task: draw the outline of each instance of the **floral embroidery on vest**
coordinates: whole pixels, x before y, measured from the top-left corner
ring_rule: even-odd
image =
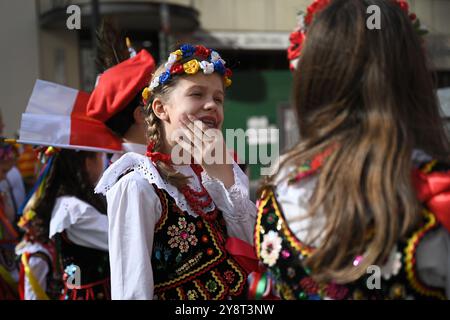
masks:
[[[195,235],[195,226],[192,222],[188,224],[184,217],[179,217],[178,225],[173,225],[169,227],[167,233],[171,238],[168,242],[171,248],[179,248],[180,252],[184,253],[188,251],[189,245],[194,246],[197,244],[198,240]]]
[[[206,299],[210,300],[221,299],[241,295],[244,291],[247,276],[245,272],[226,251],[225,246],[227,236],[225,223],[220,211],[217,212],[217,220],[209,221],[200,216],[194,217],[186,212],[181,211],[177,206],[175,201],[163,190],[155,188],[157,194],[163,204],[163,211],[159,220],[156,224],[152,254],[152,261],[155,291],[155,297],[162,300],[197,299]]]

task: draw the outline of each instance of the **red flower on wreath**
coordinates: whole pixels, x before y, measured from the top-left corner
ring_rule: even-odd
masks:
[[[295,31],[290,34],[290,45],[288,48],[288,59],[291,60],[295,59],[295,58],[299,57],[301,49],[302,49],[302,45],[305,39],[305,33],[301,31]]]
[[[409,10],[409,5],[406,1],[402,0],[395,0],[395,1],[403,11],[408,14]]]
[[[195,52],[195,56],[197,56],[205,60],[207,59],[210,54],[211,51],[205,47],[201,45],[197,45],[196,48]]]
[[[293,64],[293,60],[299,57],[304,42],[306,38],[306,32],[305,27],[311,24],[315,14],[320,11],[324,9],[330,2],[330,0],[316,0],[309,6],[308,6],[306,15],[303,21],[304,26],[297,29],[290,34],[290,46],[288,47],[287,54],[288,60],[292,61],[290,65],[291,70],[295,69],[295,65]]]
[[[315,0],[307,9],[307,13],[305,19],[305,24],[308,25],[312,22],[313,19],[315,14],[320,11],[324,9],[330,2],[330,0]]]
[[[296,64],[295,59],[299,58],[302,48],[303,44],[306,38],[307,29],[314,19],[315,15],[324,9],[330,4],[331,0],[314,0],[307,8],[305,16],[301,19],[301,26],[299,25],[296,30],[291,33],[289,38],[290,42],[287,52],[287,56],[290,63],[290,69],[293,70],[296,68]],[[417,16],[413,13],[409,13],[409,4],[404,0],[392,0],[408,15],[412,22],[416,23]]]
[[[171,68],[170,73],[173,74],[180,74],[184,72],[183,66],[179,63],[174,64]]]

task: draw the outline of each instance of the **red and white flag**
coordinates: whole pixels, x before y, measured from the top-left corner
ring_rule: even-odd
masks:
[[[114,135],[105,124],[86,115],[86,107],[90,96],[88,93],[57,84],[37,79],[25,112],[22,116],[18,142],[24,144],[45,145],[63,148],[113,153],[122,152],[122,144],[120,138]]]

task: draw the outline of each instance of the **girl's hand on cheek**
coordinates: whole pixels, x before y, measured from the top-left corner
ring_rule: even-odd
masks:
[[[205,124],[194,116],[183,114],[180,119],[182,125],[183,135],[186,140],[178,138],[177,143],[187,152],[189,152],[194,159],[196,163],[200,164],[209,175],[222,181],[226,187],[228,187],[235,183],[232,168],[232,163],[231,158],[227,151],[221,130],[208,128]]]
[[[208,156],[212,152],[214,151],[217,133],[216,135],[204,125],[201,121],[197,120],[194,116],[183,114],[180,118],[181,130],[177,136],[184,138],[177,141],[183,149],[191,154],[197,164],[201,164],[210,163]]]

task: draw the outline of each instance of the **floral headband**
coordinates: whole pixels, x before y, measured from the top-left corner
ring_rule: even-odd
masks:
[[[225,62],[216,51],[207,48],[201,45],[192,46],[188,44],[184,44],[177,50],[170,54],[168,60],[165,64],[165,71],[160,76],[153,78],[149,86],[143,90],[142,95],[145,104],[146,104],[153,90],[160,85],[164,85],[170,81],[174,75],[186,73],[191,75],[195,74],[200,70],[202,70],[204,74],[211,74],[215,71],[224,77],[225,87],[229,87],[232,82],[230,78],[232,74],[231,70],[225,67]],[[178,62],[180,61],[193,56],[203,59],[200,61],[195,58],[184,63]]]
[[[332,0],[314,0],[312,4],[308,7],[306,13],[302,12],[299,12],[298,17],[297,29],[290,34],[290,45],[287,51],[288,60],[291,61],[290,66],[291,70],[295,69],[295,61],[300,55],[301,50],[304,42],[306,38],[307,30],[313,20],[315,15],[319,12],[323,10]],[[412,23],[415,30],[420,36],[424,35],[429,32],[422,27],[420,21],[414,13],[409,13],[409,7],[408,3],[404,0],[392,0],[408,15]]]

